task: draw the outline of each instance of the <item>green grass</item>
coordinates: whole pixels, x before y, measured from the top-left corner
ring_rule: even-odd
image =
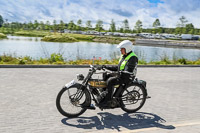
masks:
[[[87,35],[81,34],[62,33],[61,33],[44,31],[32,30],[16,30],[8,28],[0,28],[0,32],[4,33],[5,34],[12,34],[18,36],[38,37],[45,37],[41,40],[45,41],[54,42],[68,42],[81,41],[98,42],[108,43],[117,44],[124,40],[128,40],[127,39],[132,41],[136,40],[134,38],[122,37],[104,36]],[[72,39],[73,38],[75,39]]]
[[[8,37],[4,34],[2,33],[1,33],[0,34],[0,39],[4,39]]]
[[[124,40],[136,41],[135,40],[134,38],[124,37],[119,37],[105,36],[94,36],[96,37],[92,40],[96,42],[101,42],[108,43],[117,44]]]
[[[53,33],[42,31],[34,31],[36,30],[30,31],[26,31],[22,30],[22,31],[15,32],[14,35],[20,36],[24,36],[37,37],[42,37],[53,34]]]
[[[46,31],[28,30],[19,30],[17,31],[5,29],[4,30],[0,29],[6,34],[12,34],[17,36],[21,36],[38,37],[43,37],[42,41],[57,42],[67,42],[82,41],[99,42],[109,43],[116,44],[124,40],[128,40],[127,39],[132,41],[136,40],[133,38],[121,37],[103,36],[88,35],[80,34],[61,33],[54,33]]]
[[[87,65],[91,64],[98,65],[117,65],[118,63],[118,59],[108,60],[89,60],[81,59],[73,61],[74,60],[69,61],[65,61],[62,55],[60,54],[53,53],[49,58],[41,58],[36,60],[28,56],[22,57],[16,57],[12,55],[7,54],[7,55],[5,54],[1,56],[0,57],[0,64],[13,64],[26,65],[33,64],[31,65],[52,64],[60,64],[77,65]],[[191,61],[184,58],[169,60],[170,59],[166,56],[159,61],[153,61],[147,62],[144,60],[139,60],[139,65],[200,65],[200,57],[199,59],[195,61]]]
[[[94,35],[90,35],[76,34],[72,34],[66,33],[66,35],[74,38],[80,41],[91,41],[96,37]]]
[[[109,43],[116,44],[124,40],[129,40],[134,41],[134,39],[133,38],[119,37],[98,36],[90,35],[77,34],[61,33],[63,34],[59,33],[55,33],[55,34],[45,36],[42,40],[42,41],[57,42],[70,42],[83,41],[100,42]]]
[[[60,35],[58,34],[54,34],[56,35],[52,35],[46,36],[41,39],[42,41],[55,42],[77,42],[78,40],[73,37],[69,36],[65,34]]]

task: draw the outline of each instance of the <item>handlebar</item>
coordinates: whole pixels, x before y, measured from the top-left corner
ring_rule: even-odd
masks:
[[[104,70],[105,72],[105,70],[102,66],[98,67],[97,65],[97,67],[92,65],[90,65],[90,69],[91,67],[93,71],[100,70]]]
[[[101,66],[96,66],[90,65],[91,71],[96,72],[96,70],[101,70],[105,71],[105,67]],[[126,71],[118,71],[118,73],[119,75],[128,74],[132,77],[134,76],[134,73]]]

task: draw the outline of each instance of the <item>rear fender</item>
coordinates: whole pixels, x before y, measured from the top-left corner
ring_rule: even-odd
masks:
[[[142,80],[139,80],[137,79],[132,82],[132,83],[136,84],[141,85],[146,89],[146,83],[147,85],[146,81]]]
[[[126,86],[120,85],[120,86],[116,91],[113,96],[118,97],[120,97],[124,89],[130,85],[130,86],[133,85],[137,85],[142,87],[142,89],[143,87],[145,91],[145,95],[148,96],[147,90],[146,87],[146,83],[147,85],[146,81],[142,80],[139,80],[137,79],[133,81],[128,85],[124,85]]]
[[[148,95],[146,87],[146,83],[147,85],[146,81],[142,80],[139,80],[137,79],[133,81],[132,84],[136,84],[144,88],[145,90],[146,97]]]

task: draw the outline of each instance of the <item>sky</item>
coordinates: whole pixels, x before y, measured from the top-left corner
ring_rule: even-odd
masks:
[[[47,20],[51,22],[55,19],[58,23],[61,19],[67,24],[71,19],[76,23],[78,19],[82,19],[82,25],[85,26],[85,22],[88,20],[92,21],[93,26],[95,25],[97,20],[101,19],[104,23],[104,28],[108,29],[112,19],[114,20],[118,28],[122,26],[122,22],[126,19],[128,20],[130,28],[133,29],[137,20],[141,20],[144,28],[152,27],[153,22],[158,18],[160,20],[161,26],[166,27],[176,27],[180,17],[185,16],[189,23],[193,23],[195,28],[200,28],[200,0],[0,0],[0,15],[5,19],[6,19],[10,22],[18,21],[19,22],[28,22],[36,20],[46,22]]]

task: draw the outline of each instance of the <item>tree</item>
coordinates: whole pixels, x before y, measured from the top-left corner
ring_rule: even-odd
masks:
[[[179,34],[186,33],[187,32],[185,28],[185,26],[188,21],[189,20],[185,20],[187,19],[183,16],[182,15],[179,19],[179,21],[175,30],[176,33]]]
[[[80,19],[77,21],[76,30],[81,30],[82,22],[82,20]]]
[[[120,34],[121,33],[123,32],[123,28],[121,27],[119,30]]]
[[[129,31],[129,23],[127,19],[126,18],[123,22],[123,29],[124,33],[130,32]]]
[[[43,21],[40,21],[40,29],[43,30],[45,29],[45,26]]]
[[[153,24],[152,26],[156,28],[157,28],[161,25],[159,19],[156,19]]]
[[[114,20],[112,18],[110,26],[110,30],[111,32],[115,32],[116,30],[116,28]]]
[[[90,30],[92,28],[91,21],[89,20],[87,21],[86,22],[86,30]]]
[[[192,23],[188,24],[186,24],[185,28],[186,32],[184,33],[194,34],[194,27]]]
[[[48,21],[46,21],[45,28],[45,30],[49,30],[50,28],[50,22]]]
[[[142,32],[142,21],[138,20],[135,25],[135,29],[137,30],[137,34],[138,33]]]
[[[60,19],[59,30],[64,30],[65,29],[65,25],[63,21],[61,20]]]
[[[3,18],[0,14],[0,26],[1,28],[4,22]]]
[[[95,30],[99,31],[99,33],[102,29],[103,31],[103,21],[102,20],[98,20],[96,24]]]
[[[32,22],[30,21],[28,24],[28,29],[32,29],[30,30],[34,29],[34,26]]]
[[[182,15],[179,19],[180,22],[178,23],[177,27],[185,27],[185,25],[188,21],[189,20],[185,20],[187,19],[183,16]]]
[[[164,31],[163,27],[159,27],[158,29],[158,33],[164,33]]]
[[[34,29],[37,29],[39,25],[38,21],[36,19],[34,22]]]
[[[53,26],[54,32],[57,28],[57,25],[56,22],[57,24],[56,20],[53,20]]]
[[[74,30],[75,29],[75,25],[73,21],[74,20],[71,20],[68,25],[68,29],[70,30]]]
[[[9,19],[5,19],[5,21],[2,26],[6,28],[8,28],[9,25],[8,20]]]

